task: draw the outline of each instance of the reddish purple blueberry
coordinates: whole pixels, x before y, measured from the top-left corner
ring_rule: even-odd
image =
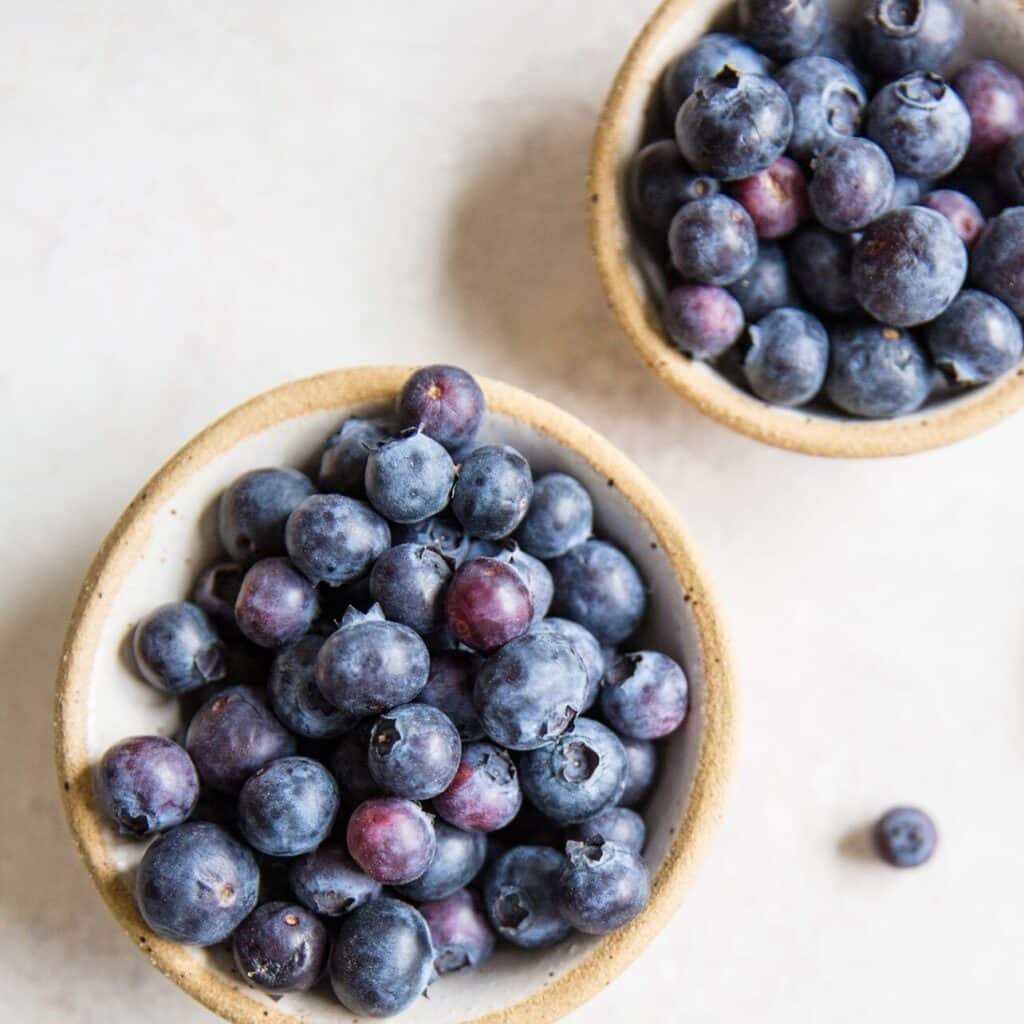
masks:
[[[428,868],[434,856],[436,843],[432,817],[412,801],[393,797],[369,799],[354,810],[347,825],[346,838],[348,850],[355,861],[369,877],[386,885],[406,884],[420,877]]]
[[[504,827],[516,816],[522,804],[522,796],[516,766],[506,751],[488,742],[477,742],[464,745],[459,766],[449,787],[434,799],[433,805],[438,814],[446,821],[460,829],[483,832],[492,832]]]
[[[455,451],[471,443],[478,433],[486,408],[484,394],[473,376],[454,366],[432,365],[416,371],[403,386],[397,404],[400,425],[405,428],[417,427],[450,451]]]
[[[750,216],[759,238],[777,239],[792,233],[800,223],[810,216],[806,179],[800,166],[785,156],[778,158],[768,167],[747,178],[735,182],[731,189],[732,195],[744,208]]]
[[[446,624],[453,636],[460,642],[476,651],[489,653],[526,632],[533,618],[533,606],[530,593],[519,572],[511,566],[492,558],[471,558],[457,569],[447,591],[445,602]]]
[[[492,954],[495,943],[495,936],[488,922],[480,895],[470,889],[460,889],[441,899],[423,903],[418,907],[428,926],[434,949],[434,968],[439,975],[448,974],[461,969],[477,967]]]
[[[665,298],[663,314],[664,327],[671,342],[682,351],[696,359],[713,360],[729,349],[742,334],[744,323],[743,310],[734,296],[724,289],[715,285],[681,284],[669,291]]]
[[[687,678],[679,664],[664,654],[649,650],[622,656],[605,675],[601,693],[601,708],[606,720],[619,733],[641,739],[658,739],[671,733],[684,722],[688,709],[689,695]]]
[[[969,155],[976,161],[988,160],[996,156],[1011,138],[1024,132],[1024,79],[997,61],[991,60],[977,60],[963,67],[953,79],[953,86],[967,108],[971,121]]]
[[[972,248],[984,227],[985,221],[983,214],[973,200],[961,192],[949,189],[939,189],[928,193],[918,200],[917,205],[933,210],[946,218],[968,250]]]
[[[287,558],[273,557],[256,562],[246,573],[236,601],[235,616],[239,628],[246,638],[261,647],[276,648],[296,641],[307,632],[319,612],[319,604],[314,586],[294,566]]]

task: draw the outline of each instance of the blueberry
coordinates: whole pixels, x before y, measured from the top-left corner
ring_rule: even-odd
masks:
[[[365,494],[364,478],[366,465],[370,451],[389,437],[391,432],[388,424],[381,420],[357,418],[349,418],[343,422],[339,428],[327,438],[321,458],[318,481],[321,491],[361,497]]]
[[[316,849],[292,861],[289,874],[289,882],[294,895],[304,906],[318,914],[335,917],[345,914],[381,894],[381,884],[363,873],[349,855],[343,843],[327,841]]]
[[[157,689],[167,693],[180,694],[224,678],[226,674],[226,650],[205,613],[197,605],[186,602],[162,604],[139,622],[134,631],[132,644],[135,663],[143,679]]]
[[[422,639],[414,630],[398,623],[370,619],[344,625],[324,642],[317,660],[316,676],[321,692],[330,703],[355,718],[383,712],[414,699],[425,686],[429,672],[429,653]]]
[[[953,79],[953,85],[968,111],[971,119],[971,135],[969,154],[974,161],[982,161],[994,158],[1011,138],[1024,132],[1024,79],[995,60],[978,60],[962,68]]]
[[[268,683],[268,694],[270,705],[278,719],[294,734],[311,739],[327,739],[339,736],[354,724],[354,719],[327,702],[316,683],[315,670],[317,657],[325,639],[318,636],[306,636],[292,646],[280,650],[275,656]]]
[[[196,580],[191,597],[192,602],[200,607],[224,632],[225,636],[236,636],[238,632],[234,616],[234,607],[244,574],[243,568],[235,562],[219,562],[207,567]]]
[[[246,563],[269,556],[285,554],[285,525],[290,514],[300,503],[316,491],[312,483],[303,473],[293,469],[258,469],[245,474],[233,483],[222,493],[219,504],[219,532],[222,545],[234,561]]]
[[[266,764],[295,752],[295,740],[275,718],[255,691],[240,686],[227,689],[213,696],[197,710],[188,727],[185,745],[195,764],[203,784],[221,792],[236,793],[248,777]]]
[[[571,729],[549,745],[527,752],[520,759],[521,784],[525,795],[540,812],[561,825],[584,821],[617,802],[624,789],[626,778],[626,757],[620,742],[610,729],[593,720],[578,718]]]
[[[732,187],[732,195],[745,209],[751,218],[759,238],[777,239],[792,233],[798,225],[810,215],[806,180],[800,166],[787,157],[779,157],[771,165],[749,177],[735,182]]]
[[[660,232],[665,232],[677,210],[687,202],[719,192],[721,184],[713,178],[695,173],[685,163],[674,140],[668,139],[648,144],[636,154],[630,164],[627,183],[627,195],[631,211],[639,222]]]
[[[968,250],[972,248],[984,226],[984,217],[974,201],[962,193],[954,190],[940,189],[928,193],[918,201],[918,205],[938,212],[948,220],[956,233]]]
[[[415,427],[452,452],[472,443],[478,433],[486,408],[485,398],[475,379],[463,370],[452,366],[432,365],[416,371],[403,386],[397,402],[400,425],[406,428]]]
[[[458,828],[470,831],[491,832],[506,826],[519,812],[522,800],[517,770],[508,753],[488,742],[476,742],[464,745],[459,766],[449,787],[433,801],[434,808],[443,819]]]
[[[535,623],[530,630],[530,634],[555,634],[568,642],[582,662],[587,676],[587,687],[580,710],[582,714],[596,702],[600,684],[605,668],[602,650],[595,637],[586,628],[571,620],[552,617]]]
[[[888,418],[908,414],[921,406],[930,392],[931,372],[924,352],[906,331],[873,323],[843,325],[835,329],[831,337],[832,347],[830,371],[826,383],[827,394],[834,404],[849,414],[869,418]]]
[[[424,874],[434,857],[436,844],[433,818],[412,801],[393,797],[369,799],[354,810],[347,825],[346,838],[349,854],[369,877],[387,885],[408,884]]]
[[[926,191],[926,184],[918,179],[903,175],[896,175],[894,181],[893,192],[890,209],[895,209],[901,207],[918,203]]]
[[[240,831],[245,839],[258,851],[271,856],[291,857],[314,850],[327,836],[333,826],[339,803],[338,790],[334,778],[319,762],[303,757],[292,756],[279,759],[260,769],[245,782],[240,793],[238,810]]]
[[[442,712],[428,704],[414,703],[397,707],[378,718],[371,732],[368,762],[371,775],[380,787],[390,794],[414,800],[426,800],[441,793],[450,783],[460,762],[461,742],[454,725]]]
[[[834,315],[847,314],[859,309],[852,285],[852,242],[849,237],[835,234],[817,226],[808,226],[798,232],[790,246],[790,266],[796,277],[802,293],[809,304],[822,312]]]
[[[849,138],[836,143],[813,160],[813,174],[809,189],[810,202],[818,221],[827,228],[840,233],[848,233],[862,229],[891,207],[895,176],[888,158],[883,150],[873,142],[860,138]]]
[[[576,478],[560,472],[552,472],[540,476],[534,483],[532,499],[526,515],[516,534],[516,540],[525,551],[539,559],[549,559],[564,554],[573,547],[589,538],[593,528],[593,505],[588,492]]]
[[[916,867],[927,861],[933,855],[937,842],[937,833],[932,819],[922,810],[911,807],[899,807],[889,810],[874,826],[874,842],[879,855],[890,864],[897,867]]]
[[[568,831],[569,838],[586,844],[601,840],[605,843],[615,844],[637,855],[641,854],[646,838],[646,828],[642,817],[634,811],[621,806],[614,806],[605,809],[593,817],[571,827]]]
[[[443,556],[456,568],[468,557],[470,539],[468,535],[454,518],[444,515],[437,515],[417,523],[396,525],[391,529],[392,541],[395,545],[407,543],[424,545],[433,549]]]
[[[330,981],[337,999],[353,1013],[376,1017],[394,1016],[410,1006],[425,990],[432,977],[434,953],[429,931],[423,917],[413,908],[398,900],[382,897],[371,901],[344,917],[329,962]]]
[[[774,78],[786,92],[793,111],[793,129],[787,152],[796,160],[806,161],[845,138],[857,135],[867,102],[865,91],[856,74],[839,62],[824,56],[806,56],[793,61],[779,70]]]
[[[381,606],[389,619],[404,624],[422,634],[432,633],[444,624],[444,593],[453,572],[445,558],[432,548],[417,544],[400,544],[383,552],[374,565],[370,579],[371,595]]]
[[[149,928],[162,938],[186,945],[209,946],[224,941],[256,906],[259,886],[259,870],[251,852],[219,826],[206,822],[186,822],[157,837],[143,855],[136,877],[136,896],[139,912]]]
[[[120,741],[109,748],[101,759],[96,776],[96,795],[99,806],[122,834],[137,837],[145,836],[180,824],[188,819],[195,808],[199,795],[199,780],[190,756],[176,743],[162,736],[135,736]]]
[[[396,891],[403,899],[419,902],[443,899],[471,882],[483,866],[487,843],[484,833],[463,831],[442,821],[436,821],[434,825],[436,840],[435,854],[426,871],[415,881],[396,887]]]
[[[496,540],[510,535],[522,521],[529,507],[533,486],[529,463],[518,451],[508,445],[485,445],[477,448],[462,462],[452,497],[452,511],[469,534],[482,539]]]
[[[587,693],[587,674],[581,659],[567,641],[554,634],[528,634],[509,642],[485,662],[476,678],[475,701],[485,732],[495,742],[509,749],[529,750],[548,744],[570,728],[581,708]]]
[[[754,224],[746,210],[734,200],[724,195],[714,195],[689,203],[678,211],[669,228],[668,241],[672,262],[681,275],[689,281],[713,285],[727,285],[741,278],[752,266],[757,254],[757,238]]]
[[[233,937],[233,955],[239,974],[251,985],[275,994],[308,990],[317,982],[323,970],[328,950],[328,939],[326,929],[316,916],[303,907],[281,902],[270,902],[258,907],[238,928]]]
[[[852,272],[856,295],[862,307],[878,321],[900,327],[913,326],[934,319],[949,306],[963,284],[967,269],[967,251],[947,219],[934,211],[916,205],[887,212],[867,228],[854,250]]]
[[[727,290],[713,285],[683,284],[675,287],[665,297],[663,320],[666,333],[676,347],[693,358],[713,360],[731,347],[742,333],[744,320],[741,305]]]
[[[883,87],[874,97],[868,107],[866,134],[884,149],[898,173],[921,178],[937,178],[948,174],[959,165],[967,151],[971,127],[970,117],[962,101],[939,75],[922,71],[916,71]]]
[[[821,38],[830,23],[830,17],[825,0],[738,0],[739,21],[743,36],[759,51],[776,60],[790,60],[810,53]]]
[[[715,76],[727,65],[740,73],[764,75],[768,74],[768,64],[763,56],[752,47],[730,34],[715,32],[706,35],[668,67],[662,79],[662,94],[666,109],[670,117],[674,118],[681,105],[697,87]]]
[[[637,629],[645,613],[646,597],[643,582],[629,558],[618,548],[604,541],[590,540],[551,562],[549,567],[555,582],[555,598],[551,607],[554,614],[578,622],[586,628],[603,644],[616,644],[626,639]]]
[[[940,70],[950,55],[959,47],[963,34],[962,17],[954,0],[871,0],[865,6],[860,28],[861,53],[874,72],[888,78],[893,78],[915,70],[934,71]]]
[[[755,322],[773,310],[782,307],[799,305],[799,298],[784,251],[777,243],[761,243],[759,247],[757,258],[748,272],[737,281],[730,285],[728,290],[740,305],[743,316],[747,322]]]
[[[988,222],[973,250],[971,264],[972,281],[980,288],[993,294],[1007,305],[1018,318],[1024,318],[1024,206],[1010,207]]]
[[[990,382],[1005,373],[1020,361],[1024,344],[1020,322],[1000,300],[984,292],[965,289],[957,297],[948,309],[927,327],[927,344],[936,366],[951,384],[972,385]]]
[[[419,695],[419,700],[438,709],[445,714],[455,727],[462,741],[480,740],[484,734],[473,700],[473,688],[481,660],[476,655],[458,651],[444,651],[431,654],[429,677],[426,685]]]
[[[447,591],[445,607],[447,627],[458,641],[475,650],[487,653],[494,650],[527,631],[533,617],[532,596],[518,569],[494,558],[470,558],[457,569]]]
[[[995,177],[1001,195],[1014,205],[1024,205],[1024,133],[1013,139],[1004,146],[998,157],[995,167]]]
[[[599,838],[582,842],[570,841],[566,847],[566,861],[559,878],[559,912],[573,927],[587,934],[602,935],[622,927],[642,911],[648,900],[650,892],[650,878],[648,869],[639,855],[617,844]]]
[[[540,948],[554,945],[567,937],[571,929],[558,911],[559,879],[565,860],[560,853],[548,847],[532,846],[519,846],[503,854],[492,867],[485,881],[484,902],[487,913],[498,934],[507,941],[524,948]]]
[[[423,903],[419,909],[428,925],[435,952],[434,969],[439,976],[468,967],[477,967],[491,955],[496,940],[486,918],[481,897],[473,890],[461,889],[442,899]]]
[[[671,657],[655,652],[643,651],[622,656],[606,673],[601,689],[601,708],[605,718],[616,731],[640,739],[656,739],[668,735],[682,724],[688,711],[688,681],[682,669]]]
[[[743,372],[754,393],[767,402],[788,406],[803,405],[815,397],[823,385],[828,365],[829,345],[828,335],[819,320],[805,310],[784,308],[776,310],[748,329],[749,348],[743,360]]]
[[[455,469],[450,454],[437,442],[422,432],[412,431],[382,442],[368,457],[365,476],[366,491],[370,502],[378,512],[392,522],[406,524],[419,522],[438,513],[448,504],[455,478]]]
[[[759,74],[745,74],[727,66],[715,76],[700,84],[681,106],[675,121],[676,140],[683,156],[696,171],[724,180],[735,180],[747,177],[768,166],[784,153],[792,133],[793,113],[784,90],[770,78]]]
[[[506,564],[516,570],[529,592],[533,610],[531,618],[533,624],[545,618],[553,599],[554,585],[550,572],[543,562],[519,547],[515,541],[507,541],[499,545],[491,541],[492,548],[485,557],[489,557]]]
[[[626,755],[627,769],[626,787],[619,801],[619,805],[625,807],[635,807],[643,803],[652,787],[657,773],[658,763],[657,747],[651,741],[620,735],[620,739]]]
[[[340,798],[345,805],[352,807],[380,795],[380,790],[370,773],[367,760],[371,732],[375,719],[366,719],[341,737],[330,758],[329,765],[338,785]]]
[[[319,606],[314,586],[285,558],[274,557],[257,561],[246,573],[235,604],[235,618],[243,635],[258,646],[270,648],[279,647],[296,641],[308,630],[319,612]]]

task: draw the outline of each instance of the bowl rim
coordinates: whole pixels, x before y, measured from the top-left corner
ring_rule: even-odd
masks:
[[[204,1006],[227,1020],[243,1024],[259,1019],[269,1024],[296,1024],[298,1018],[255,1000],[240,982],[193,957],[188,949],[153,935],[137,913],[131,888],[106,855],[103,824],[93,793],[86,732],[89,684],[99,637],[112,599],[149,535],[155,515],[193,473],[246,437],[293,418],[334,408],[392,400],[414,367],[371,366],[332,371],[287,383],[259,395],[226,413],[191,439],[157,471],[125,509],[102,544],[84,580],[67,631],[57,678],[55,717],[56,766],[65,814],[78,848],[93,881],[116,920],[155,967]],[[721,819],[735,753],[736,697],[731,654],[713,594],[690,537],[667,500],[634,464],[605,439],[559,407],[509,385],[478,376],[490,410],[514,418],[575,452],[615,485],[652,530],[690,606],[696,624],[705,681],[705,718],[691,791],[671,845],[653,881],[651,900],[642,914],[623,930],[606,937],[578,964],[530,996],[500,1010],[477,1018],[472,1024],[537,1024],[558,1019],[597,993],[630,964],[665,925],[689,889]]]
[[[621,139],[627,110],[639,91],[657,98],[657,78],[652,80],[648,67],[649,54],[695,0],[664,0],[643,26],[620,65],[598,119],[590,157],[587,186],[591,248],[609,307],[642,360],[676,392],[719,423],[761,442],[792,451],[821,456],[862,458],[909,454],[945,446],[988,428],[1024,405],[1024,367],[1018,367],[996,381],[906,416],[887,421],[841,420],[770,405],[739,389],[711,367],[684,355],[666,340],[653,301],[636,279],[629,251],[630,218],[625,198]]]

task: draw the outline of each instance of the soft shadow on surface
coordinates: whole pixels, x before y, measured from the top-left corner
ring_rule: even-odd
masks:
[[[867,822],[849,830],[841,836],[837,845],[837,849],[840,856],[846,859],[858,861],[877,861],[878,857],[875,850],[872,835],[874,822]]]

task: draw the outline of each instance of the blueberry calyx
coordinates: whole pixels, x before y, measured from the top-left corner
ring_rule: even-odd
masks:
[[[919,73],[908,77],[899,83],[896,90],[901,100],[908,105],[927,110],[935,108],[941,101],[948,90],[945,80],[939,74],[932,72],[923,74]]]
[[[902,37],[915,35],[919,30],[923,14],[923,9],[920,0],[883,0],[878,6],[877,23],[889,34]]]
[[[572,783],[580,783],[589,780],[599,768],[601,761],[600,755],[589,745],[581,740],[571,740],[562,744],[559,751],[559,756],[561,763],[561,774],[566,781]]]

